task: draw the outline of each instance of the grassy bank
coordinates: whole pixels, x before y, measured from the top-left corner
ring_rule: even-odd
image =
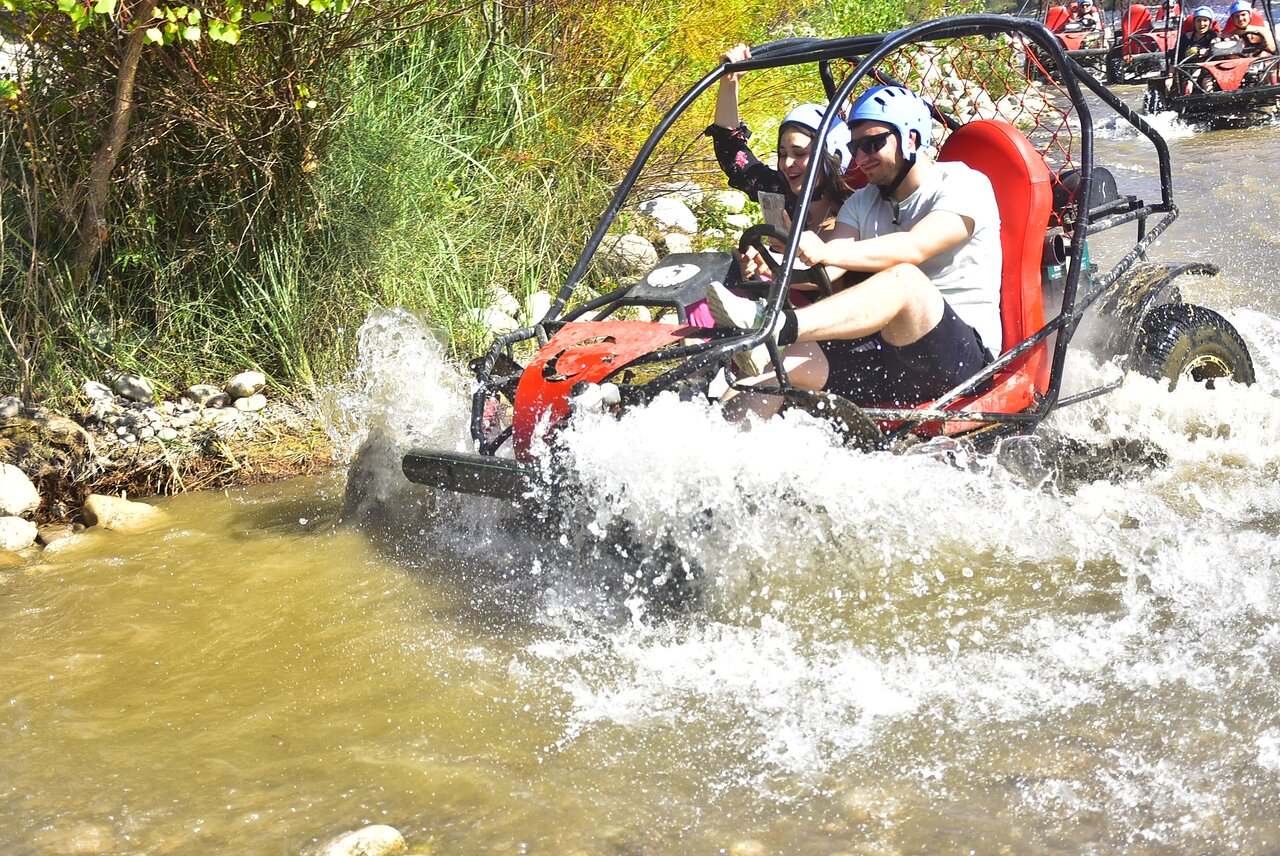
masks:
[[[884,3],[799,3],[785,9],[752,0],[721,0],[700,4],[607,1],[517,7],[460,6],[451,13],[331,57],[314,97],[297,108],[298,130],[277,122],[255,138],[233,98],[210,103],[245,153],[271,153],[237,158],[177,125],[160,125],[143,101],[127,156],[116,174],[110,236],[86,280],[77,280],[68,257],[68,227],[54,218],[61,186],[47,180],[39,159],[60,158],[69,171],[82,161],[55,147],[89,144],[47,135],[40,146],[23,148],[31,126],[65,99],[36,89],[0,125],[0,160],[6,180],[0,192],[1,392],[26,391],[51,403],[69,403],[81,381],[115,369],[153,377],[162,394],[248,368],[261,369],[278,387],[304,391],[340,375],[349,362],[355,329],[373,305],[403,305],[426,315],[464,356],[477,350],[484,336],[467,311],[488,304],[488,291],[497,284],[518,298],[561,282],[630,157],[671,100],[735,41],[759,42],[793,31],[820,35],[885,29],[904,23],[902,5]],[[905,10],[915,19],[935,13],[929,3]]]

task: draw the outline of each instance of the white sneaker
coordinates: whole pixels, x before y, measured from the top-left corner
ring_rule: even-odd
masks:
[[[709,309],[717,325],[732,327],[744,330],[753,330],[759,328],[764,315],[764,303],[760,300],[755,300],[737,295],[720,283],[714,281],[708,289],[706,297]],[[755,376],[761,374],[771,364],[767,346],[763,344],[735,355],[734,362],[742,376]]]

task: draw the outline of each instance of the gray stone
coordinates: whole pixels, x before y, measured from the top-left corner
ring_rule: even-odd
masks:
[[[20,399],[11,395],[0,398],[0,420],[5,420],[13,418],[22,414],[25,409]]]
[[[174,441],[178,436],[178,432],[175,428],[166,426],[159,429],[155,435],[158,440],[165,442]]]
[[[737,190],[720,190],[712,195],[711,200],[713,205],[732,214],[742,213],[749,199],[747,195]]]
[[[86,500],[81,512],[86,524],[91,527],[96,526],[122,532],[138,531],[155,525],[165,519],[164,511],[147,504],[107,495],[91,494]]]
[[[37,528],[35,524],[22,518],[14,516],[0,517],[0,550],[16,551],[31,546],[35,541],[37,533]]]
[[[81,395],[90,401],[109,400],[114,396],[112,389],[108,386],[97,381],[90,380],[85,382],[80,389]]]
[[[535,324],[543,318],[553,302],[552,296],[544,290],[533,291],[527,298],[525,305],[525,317],[530,325]]]
[[[406,842],[398,830],[386,825],[373,825],[338,837],[323,845],[319,852],[321,856],[388,856],[392,854],[403,853],[406,849]]]
[[[267,403],[266,397],[260,393],[245,397],[234,400],[234,408],[243,412],[253,412],[263,409]]]
[[[214,401],[219,398],[226,399],[225,403],[229,403],[229,396],[220,388],[211,384],[198,384],[190,387],[180,395],[180,400],[204,407],[211,407],[226,406]]]
[[[237,417],[240,413],[233,407],[217,407],[215,408],[207,408],[201,412],[199,418],[201,422],[205,423],[220,424],[231,420]]]
[[[262,390],[266,383],[266,377],[261,372],[253,371],[246,371],[238,374],[229,380],[224,388],[226,392],[233,400],[254,395]]]
[[[59,540],[73,536],[76,532],[75,527],[70,524],[45,524],[47,525],[37,527],[36,541],[43,546],[47,546]]]
[[[671,196],[665,196],[641,202],[638,207],[641,213],[652,219],[664,228],[692,234],[697,233],[699,227],[697,218],[685,203],[679,199]]]
[[[9,515],[18,516],[34,510],[40,505],[39,493],[27,475],[19,468],[7,463],[0,463],[0,515]]]
[[[754,223],[753,219],[748,215],[744,214],[731,214],[726,216],[725,223],[731,227],[738,230],[744,230],[751,227]]]
[[[601,247],[604,262],[609,271],[621,276],[637,275],[651,269],[659,260],[658,254],[652,243],[641,235],[627,234],[618,236],[606,237]]]
[[[690,253],[694,251],[692,239],[689,236],[679,233],[672,232],[664,234],[663,238],[666,249],[669,254],[684,253]]]
[[[491,286],[489,294],[491,306],[510,316],[519,316],[521,307],[519,301],[509,292],[505,289],[499,286]]]
[[[112,379],[111,388],[114,393],[132,401],[150,405],[155,399],[154,390],[149,380],[136,374],[121,374]]]
[[[475,322],[491,333],[496,334],[504,333],[519,329],[520,325],[516,319],[496,307],[491,306],[482,308],[474,308],[468,311],[468,316]]]

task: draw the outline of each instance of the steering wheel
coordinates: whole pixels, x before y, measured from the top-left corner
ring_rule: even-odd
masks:
[[[766,262],[774,279],[780,278],[782,271],[781,264],[765,244],[765,238],[772,238],[785,243],[790,240],[790,233],[770,224],[759,224],[745,229],[739,241],[738,248],[739,253],[745,253],[749,247],[755,249]],[[805,269],[793,269],[792,283],[810,282],[816,285],[821,297],[829,297],[833,292],[831,282],[824,266],[820,265]]]

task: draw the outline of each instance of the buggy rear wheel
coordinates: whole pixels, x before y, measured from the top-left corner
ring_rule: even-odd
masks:
[[[1212,389],[1217,379],[1226,379],[1247,385],[1255,382],[1254,367],[1245,342],[1230,322],[1214,311],[1188,303],[1167,303],[1155,307],[1143,318],[1134,354],[1136,371],[1149,377],[1167,379],[1172,387],[1185,378]]]
[[[1109,85],[1116,85],[1123,81],[1125,74],[1125,64],[1119,55],[1112,54],[1108,56],[1105,63],[1106,77],[1106,83]]]
[[[1149,84],[1144,97],[1143,112],[1148,115],[1154,115],[1167,111],[1167,100],[1164,92],[1157,84]]]

